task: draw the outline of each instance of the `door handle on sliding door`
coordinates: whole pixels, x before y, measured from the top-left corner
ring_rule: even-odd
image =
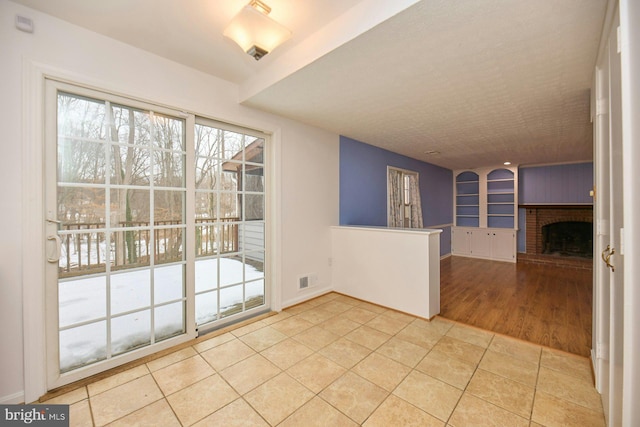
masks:
[[[603,260],[607,266],[607,267],[611,268],[611,271],[614,272],[615,270],[614,266],[610,263],[610,260],[611,256],[615,254],[615,248],[611,248],[609,244],[601,254]]]
[[[60,238],[57,234],[47,236],[47,241],[55,241],[56,248],[55,252],[55,256],[51,257],[52,256],[47,256],[47,261],[51,263],[56,263],[59,261],[61,254],[61,250],[62,242]],[[57,225],[58,230],[60,229],[61,221],[47,217],[46,222]]]
[[[59,236],[57,234],[55,235],[51,235],[47,236],[47,241],[55,241],[56,248],[54,257],[48,256],[47,257],[47,261],[51,263],[56,263],[59,261],[61,254],[61,250],[62,242]]]

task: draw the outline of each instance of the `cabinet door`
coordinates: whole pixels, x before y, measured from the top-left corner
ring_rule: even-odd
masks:
[[[470,255],[470,246],[469,242],[470,236],[470,231],[463,229],[456,228],[452,228],[452,253],[456,255]]]
[[[471,232],[470,246],[471,255],[479,257],[487,258],[491,257],[491,231],[484,229],[479,229]]]
[[[513,261],[515,258],[515,231],[509,230],[503,231],[491,231],[491,257],[494,259]]]

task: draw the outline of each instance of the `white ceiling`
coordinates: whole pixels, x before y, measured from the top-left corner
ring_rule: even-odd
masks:
[[[258,62],[221,35],[225,26],[248,0],[12,0],[89,29],[238,84],[242,103],[308,123],[355,139],[451,169],[487,166],[508,161],[523,165],[582,161],[592,159],[592,131],[590,121],[590,87],[607,0],[395,0],[387,2],[372,0],[266,0],[272,8],[271,16],[294,32],[291,39]]]

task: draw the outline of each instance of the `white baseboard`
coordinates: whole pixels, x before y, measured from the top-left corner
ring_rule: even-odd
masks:
[[[450,253],[443,255],[440,257],[440,260],[443,260],[452,256],[452,254]]]
[[[322,295],[330,292],[334,290],[331,286],[322,288],[309,290],[302,295],[301,296],[284,301],[282,301],[282,307],[283,309],[306,301]]]
[[[0,397],[0,404],[4,405],[13,404],[19,404],[24,403],[24,392],[23,391],[19,392],[18,392],[11,395],[5,396]]]

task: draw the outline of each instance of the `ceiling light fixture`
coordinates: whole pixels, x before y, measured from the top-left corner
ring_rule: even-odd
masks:
[[[291,37],[291,31],[272,19],[267,15],[271,12],[271,8],[260,0],[251,0],[251,2],[247,5],[233,18],[224,31],[224,36],[230,38],[235,42],[247,53],[258,60]]]
[[[507,166],[511,165],[511,162],[507,161],[503,163],[506,167]]]

